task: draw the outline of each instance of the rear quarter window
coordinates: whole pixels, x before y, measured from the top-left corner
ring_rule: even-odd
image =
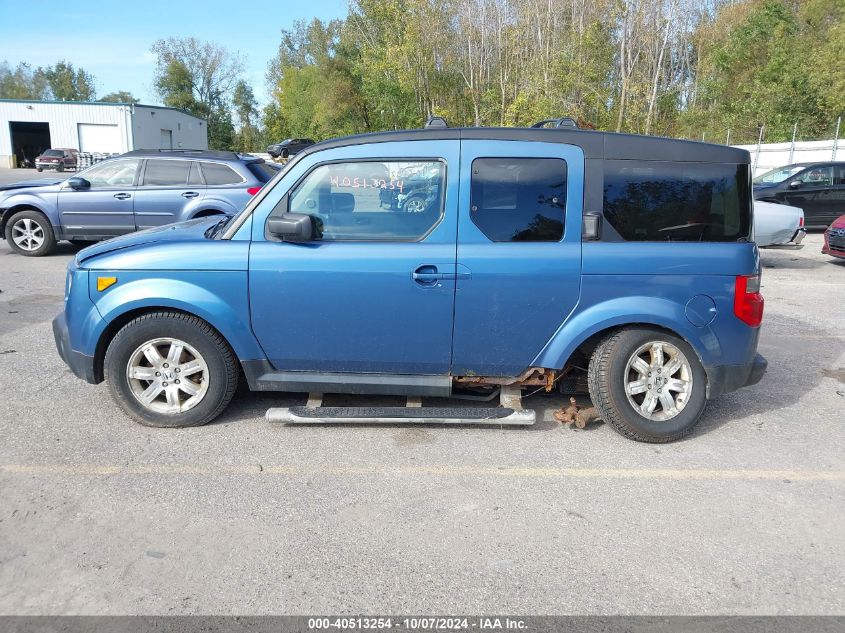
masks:
[[[748,239],[750,231],[750,193],[748,164],[678,163],[653,161],[607,160],[604,165],[604,214],[607,221],[625,241],[705,241],[722,242]]]
[[[245,181],[237,172],[225,164],[208,162],[202,162],[201,166],[206,185],[211,186],[236,184]]]
[[[271,179],[278,172],[278,168],[265,163],[252,162],[247,164],[247,167],[251,173],[255,176],[258,181],[265,183]]]

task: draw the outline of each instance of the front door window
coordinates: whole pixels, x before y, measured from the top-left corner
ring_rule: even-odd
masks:
[[[296,188],[291,195],[289,212],[311,215],[315,220],[321,240],[327,241],[419,241],[435,227],[443,215],[445,167],[440,161],[356,161],[321,165],[313,170]]]

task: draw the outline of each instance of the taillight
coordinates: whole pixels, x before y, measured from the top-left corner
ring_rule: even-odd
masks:
[[[256,195],[261,189],[263,187],[259,186],[254,186],[256,187],[251,187],[247,189],[247,193],[252,196]]]
[[[751,276],[737,276],[735,284],[734,311],[735,315],[743,322],[752,327],[759,327],[762,321],[764,304],[764,300],[760,292],[760,278],[758,274]]]
[[[805,220],[803,214],[802,214],[799,221],[799,228],[804,226],[805,222]]]

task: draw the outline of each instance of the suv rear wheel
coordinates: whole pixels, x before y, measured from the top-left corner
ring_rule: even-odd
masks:
[[[37,211],[27,210],[15,214],[8,221],[5,228],[5,237],[11,248],[21,255],[36,257],[46,255],[53,251],[56,243],[55,236],[50,223],[46,216]]]
[[[589,389],[592,400],[604,419],[618,432],[631,439],[646,442],[661,443],[679,439],[690,433],[701,417],[706,403],[706,374],[695,352],[687,342],[663,330],[647,328],[632,328],[619,331],[603,340],[594,351],[589,367],[588,377]]]
[[[197,317],[175,312],[158,312],[140,316],[123,327],[112,340],[106,352],[104,367],[112,396],[123,410],[141,424],[158,427],[183,427],[204,425],[216,418],[229,403],[237,387],[238,371],[236,360],[227,342],[208,324]]]

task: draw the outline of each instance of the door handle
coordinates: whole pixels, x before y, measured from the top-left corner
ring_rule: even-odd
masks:
[[[183,192],[181,195],[186,198],[194,198],[198,196],[200,194],[197,192],[190,191],[186,192]]]
[[[437,267],[433,265],[421,265],[412,272],[412,279],[422,285],[433,285],[438,281],[447,278],[441,273],[439,273]]]
[[[123,200],[131,198],[131,194],[127,193],[116,193],[118,194],[114,194],[114,197],[118,199]]]

